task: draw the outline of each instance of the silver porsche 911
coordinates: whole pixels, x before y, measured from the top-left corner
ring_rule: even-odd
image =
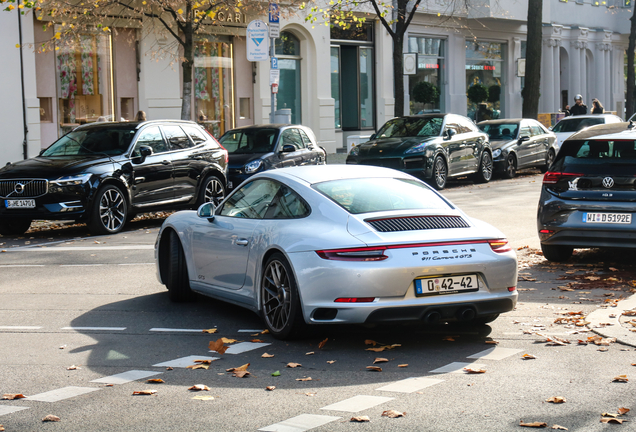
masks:
[[[516,256],[501,232],[486,223],[469,217],[423,182],[405,173],[380,167],[325,165],[288,168],[264,172],[251,177],[216,207],[211,203],[204,204],[196,211],[180,211],[166,219],[157,238],[155,249],[159,281],[166,285],[172,301],[193,301],[194,292],[246,307],[260,314],[270,332],[276,337],[283,339],[299,335],[306,324],[420,321],[431,324],[458,321],[485,323],[514,308],[518,297]]]

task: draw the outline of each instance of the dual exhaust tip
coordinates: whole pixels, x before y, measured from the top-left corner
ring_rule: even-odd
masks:
[[[467,307],[459,310],[456,315],[458,321],[470,321],[476,318],[476,313],[474,309],[469,307]],[[434,310],[427,313],[424,317],[424,322],[427,324],[439,324],[442,320],[442,316],[441,312],[437,310]]]

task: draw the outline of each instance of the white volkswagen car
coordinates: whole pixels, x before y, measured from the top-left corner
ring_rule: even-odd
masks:
[[[181,211],[166,219],[156,242],[155,252],[159,281],[167,286],[170,298],[175,301],[193,300],[195,292],[246,307],[261,315],[269,331],[281,340],[297,335],[309,324],[421,321],[432,324],[447,322],[485,323],[514,308],[517,300],[517,260],[503,234],[492,226],[468,216],[422,181],[397,170],[368,166],[325,165],[278,169],[256,174],[240,186],[217,207],[212,203],[203,205],[196,211]]]

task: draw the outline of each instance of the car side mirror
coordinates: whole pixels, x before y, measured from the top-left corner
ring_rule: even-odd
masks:
[[[215,206],[213,202],[208,202],[203,204],[198,208],[197,212],[197,216],[200,218],[207,218],[211,223],[214,219]]]
[[[518,142],[521,143],[527,141],[531,140],[529,139],[531,138],[527,136],[523,136],[519,138]]]
[[[376,135],[375,133],[371,135],[369,139],[369,141],[374,140],[376,139]]]
[[[151,147],[143,145],[139,147],[140,156],[143,158],[152,155],[153,152]]]
[[[284,144],[281,150],[281,153],[290,153],[296,151],[296,147],[292,145],[286,144],[285,146]]]
[[[455,134],[456,133],[454,129],[446,129],[444,132],[444,139],[451,139]]]

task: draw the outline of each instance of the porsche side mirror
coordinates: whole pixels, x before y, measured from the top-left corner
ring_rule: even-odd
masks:
[[[213,202],[208,202],[203,204],[198,208],[197,212],[197,216],[201,218],[207,218],[211,223],[214,219],[215,206]]]

